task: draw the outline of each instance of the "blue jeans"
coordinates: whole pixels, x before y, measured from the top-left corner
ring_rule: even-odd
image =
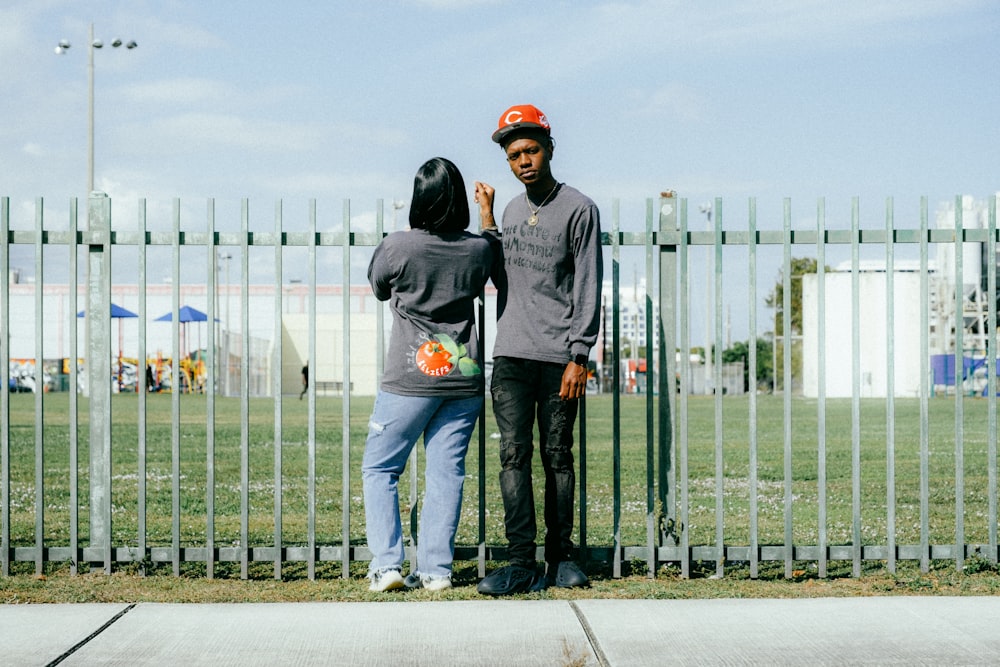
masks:
[[[432,577],[450,577],[454,553],[454,541],[461,510],[465,472],[465,458],[472,433],[483,404],[481,397],[455,399],[451,398],[405,396],[379,391],[369,425],[362,465],[362,471],[368,547],[373,554],[368,573],[373,574],[389,569],[402,569],[404,554],[398,494],[398,481],[416,441],[423,435],[425,450],[425,492],[419,524],[417,544],[417,562],[420,574]]]
[[[505,512],[505,528],[511,564],[532,568],[535,563],[537,529],[532,478],[533,428],[537,415],[540,456],[545,476],[544,513],[545,527],[544,558],[549,565],[572,559],[575,488],[574,458],[572,453],[573,433],[579,400],[562,400],[559,395],[565,365],[497,356],[494,361],[491,385],[494,413],[500,433],[500,486]]]

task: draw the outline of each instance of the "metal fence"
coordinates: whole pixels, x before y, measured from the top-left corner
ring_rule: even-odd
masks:
[[[827,227],[825,200],[817,202],[813,229],[793,229],[790,201],[760,229],[755,200],[731,223],[717,198],[708,231],[690,230],[687,199],[647,200],[642,231],[623,232],[618,200],[604,214],[604,239],[610,265],[610,396],[584,399],[579,418],[578,535],[582,560],[605,562],[614,577],[628,564],[641,563],[652,577],[665,564],[688,576],[700,565],[722,577],[730,567],[745,567],[757,578],[762,563],[783,564],[787,578],[808,566],[829,577],[831,561],[848,565],[860,577],[863,562],[917,561],[925,571],[935,559],[950,559],[958,569],[974,556],[997,562],[996,372],[988,362],[983,399],[969,397],[958,373],[946,398],[936,394],[930,365],[933,312],[945,293],[932,286],[931,248],[953,248],[952,285],[965,284],[964,252],[974,243],[985,255],[980,288],[987,323],[996,323],[996,198],[989,200],[986,225],[966,229],[958,199],[952,228],[930,228],[927,201],[921,199],[917,224],[897,228],[892,200],[886,200],[883,226],[862,229],[859,201],[852,199],[847,229]],[[336,401],[340,424],[318,419],[315,384],[310,390],[301,493],[305,507],[303,536],[287,540],[283,529],[290,472],[285,470],[282,373],[272,373],[273,390],[266,400],[250,398],[250,331],[243,316],[235,400],[239,402],[238,483],[233,483],[236,527],[216,525],[222,484],[216,462],[222,436],[216,433],[219,340],[209,327],[202,429],[205,460],[194,463],[181,456],[190,422],[182,423],[181,392],[169,397],[169,507],[169,539],[150,538],[153,469],[147,434],[153,429],[146,391],[138,391],[135,429],[114,433],[111,366],[85,363],[87,396],[70,391],[64,431],[47,427],[44,391],[33,394],[33,424],[13,424],[10,391],[0,392],[0,569],[6,577],[17,562],[33,563],[40,574],[48,563],[97,566],[170,564],[178,575],[184,564],[205,563],[205,575],[213,577],[219,563],[239,564],[243,578],[255,563],[272,563],[276,579],[290,563],[305,563],[311,578],[321,563],[339,564],[341,576],[370,556],[351,517],[360,462],[352,458],[352,404],[360,400],[349,391]],[[44,337],[45,257],[66,265],[70,315],[109,312],[112,251],[134,248],[141,314],[146,312],[147,252],[157,247],[169,250],[174,323],[180,308],[180,278],[203,275],[207,294],[217,294],[220,254],[239,257],[241,313],[250,310],[251,248],[274,254],[272,368],[282,368],[282,262],[289,247],[305,251],[309,360],[317,357],[317,254],[339,256],[343,329],[350,332],[352,265],[385,235],[381,201],[371,229],[355,231],[347,201],[334,231],[320,231],[316,201],[308,204],[306,231],[285,231],[280,201],[271,231],[252,230],[249,203],[242,201],[239,232],[218,232],[214,202],[209,201],[203,231],[182,230],[180,202],[173,202],[171,231],[148,231],[145,200],[128,230],[112,229],[110,199],[95,194],[87,203],[86,224],[80,227],[76,201],[70,204],[67,229],[46,227],[43,200],[36,200],[33,229],[12,230],[9,198],[0,199],[0,356],[10,358],[10,313],[12,247],[33,247],[35,346],[40,359]],[[816,375],[816,396],[759,393],[757,339],[771,338],[781,388],[796,386],[793,342],[803,335],[789,324],[778,337],[761,311],[761,271],[779,274],[781,314],[812,310],[809,352]],[[505,558],[490,478],[497,466],[484,413],[478,433],[472,535],[456,547],[456,558],[477,561],[481,575],[489,560]],[[639,396],[622,396],[619,364],[621,271],[625,254],[636,278],[641,268],[649,369]],[[728,312],[735,302],[742,311],[747,335],[746,396],[729,396],[723,391]],[[850,312],[833,315],[846,323],[849,339],[831,340],[828,255],[849,252]],[[915,251],[919,281],[917,326],[897,327],[896,252]],[[85,350],[70,336],[69,387],[79,386],[79,360],[112,358],[111,319],[87,316]],[[881,340],[865,340],[867,299],[862,299],[862,253],[873,248],[881,255]],[[675,390],[693,385],[687,356],[698,311],[710,309],[702,322],[709,344],[709,397]],[[271,413],[273,474],[262,492],[251,472],[256,417]],[[916,337],[919,388],[901,399],[893,381],[901,367],[895,346],[899,340]],[[793,304],[793,250],[816,258],[815,286],[809,305]],[[340,387],[352,387],[351,354],[361,346],[384,350],[384,312],[379,309],[373,341],[342,336]],[[319,459],[339,450],[339,517],[321,501]],[[952,287],[954,368],[966,368],[966,291]],[[865,397],[861,359],[875,352],[883,360],[884,400]],[[134,497],[121,501],[122,471],[112,471],[113,449],[134,450]],[[183,471],[199,470],[196,517],[202,526],[193,538],[184,521],[192,516]],[[996,359],[996,333],[980,324],[981,357]],[[827,398],[825,387],[845,375],[851,379],[848,398]],[[410,529],[415,533],[418,478],[416,462],[411,467]],[[182,249],[203,248],[203,266],[182,265]],[[172,325],[172,377],[179,377],[179,328]],[[135,532],[124,537],[113,529],[113,514],[133,520]],[[340,447],[325,448],[321,425],[339,430]],[[146,317],[139,317],[139,359],[146,359]],[[849,363],[827,368],[830,352],[846,350]],[[50,509],[55,485],[65,494],[57,511]],[[217,320],[216,299],[208,299],[208,322]],[[9,385],[9,367],[1,364],[0,382]],[[239,535],[223,544],[217,537],[225,532]],[[24,426],[32,437],[11,437]]]

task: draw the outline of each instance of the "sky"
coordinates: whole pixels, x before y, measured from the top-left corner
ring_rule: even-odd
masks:
[[[593,197],[609,230],[612,204],[618,201],[623,231],[644,229],[646,200],[673,189],[696,217],[699,205],[722,198],[728,228],[745,229],[748,198],[756,198],[759,228],[780,228],[783,200],[791,198],[794,225],[813,228],[818,198],[825,198],[829,226],[848,226],[852,197],[860,198],[863,226],[883,226],[886,198],[894,198],[897,225],[915,225],[921,196],[933,207],[965,194],[982,200],[1000,190],[1000,84],[1000,4],[995,0],[657,0],[514,2],[495,0],[388,0],[376,2],[264,2],[15,0],[0,6],[0,196],[10,197],[12,228],[32,228],[38,198],[44,198],[47,224],[64,225],[69,199],[86,195],[88,26],[107,44],[114,38],[138,41],[138,48],[95,50],[95,181],[118,205],[115,225],[127,225],[137,199],[147,200],[149,227],[169,229],[173,200],[183,202],[183,228],[204,229],[206,199],[217,201],[217,227],[238,229],[239,200],[250,200],[251,228],[273,229],[275,202],[281,199],[286,229],[305,229],[308,201],[316,199],[321,228],[338,226],[348,199],[354,226],[371,225],[380,199],[389,225],[397,201],[402,226],[415,171],[427,158],[442,155],[457,163],[471,192],[474,179],[497,188],[497,210],[522,191],[490,137],[502,111],[513,104],[532,103],[547,113],[555,140],[554,176]],[[53,49],[65,38],[72,47],[59,56]]]

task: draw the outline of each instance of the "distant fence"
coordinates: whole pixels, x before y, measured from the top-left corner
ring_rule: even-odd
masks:
[[[791,202],[784,201],[780,229],[758,227],[756,200],[731,224],[717,198],[708,231],[690,231],[687,199],[647,200],[642,232],[622,232],[619,201],[603,213],[604,239],[612,284],[608,334],[610,401],[591,401],[609,414],[581,411],[578,453],[580,471],[578,540],[583,561],[605,561],[617,577],[626,562],[641,561],[652,577],[663,565],[676,565],[686,577],[697,564],[723,576],[731,565],[746,564],[754,578],[763,562],[781,563],[788,578],[804,565],[827,577],[831,561],[847,563],[858,577],[865,561],[918,561],[925,571],[933,559],[950,559],[958,569],[972,556],[997,562],[996,373],[985,373],[985,399],[972,399],[954,378],[953,398],[933,398],[930,340],[947,322],[934,314],[951,310],[954,368],[965,367],[967,293],[931,287],[930,248],[952,248],[951,285],[965,285],[964,257],[970,244],[982,250],[982,322],[996,323],[996,198],[989,200],[986,224],[972,230],[963,224],[961,200],[957,200],[954,227],[930,229],[925,199],[916,226],[896,227],[892,200],[887,200],[883,226],[862,229],[858,200],[852,201],[848,230],[827,228],[825,202],[818,201],[813,229],[792,229]],[[250,401],[250,333],[244,317],[234,391],[240,402],[238,540],[218,543],[215,415],[219,364],[214,328],[208,327],[204,443],[208,458],[197,471],[203,503],[201,538],[191,538],[182,527],[182,427],[180,393],[170,397],[170,543],[151,544],[146,526],[150,500],[146,392],[138,391],[138,421],[130,436],[112,432],[112,379],[109,364],[86,363],[85,428],[77,392],[69,392],[68,428],[57,435],[45,426],[46,393],[34,393],[33,440],[12,440],[10,392],[0,392],[0,568],[6,577],[15,562],[33,562],[38,573],[49,563],[101,566],[109,573],[117,563],[171,563],[179,575],[182,563],[205,563],[210,577],[217,562],[240,563],[243,577],[253,562],[273,562],[276,579],[287,562],[304,562],[315,577],[317,562],[336,562],[348,577],[350,563],[371,557],[351,531],[352,484],[360,478],[359,462],[351,458],[351,391],[340,400],[340,525],[318,502],[316,386],[311,387],[305,475],[306,537],[291,545],[284,541],[283,400],[280,373],[272,373],[270,399]],[[349,286],[358,252],[368,253],[385,234],[381,200],[372,230],[355,231],[348,202],[334,231],[320,231],[316,202],[309,202],[307,231],[285,231],[279,202],[272,230],[251,229],[248,201],[242,203],[239,232],[219,232],[211,200],[201,232],[182,227],[180,202],[174,202],[171,231],[148,231],[144,200],[133,223],[114,230],[108,197],[93,196],[81,226],[75,201],[70,204],[67,229],[46,227],[43,200],[36,200],[33,229],[12,229],[9,198],[0,199],[0,357],[9,358],[11,249],[18,244],[33,248],[35,349],[43,349],[46,262],[64,263],[69,282],[69,315],[110,311],[112,251],[134,249],[141,314],[146,312],[147,252],[154,247],[170,249],[174,315],[180,310],[180,278],[201,274],[208,294],[217,294],[220,254],[237,257],[242,312],[247,313],[252,249],[274,253],[272,368],[282,368],[282,262],[286,249],[305,251],[309,359],[316,359],[317,254],[321,250],[340,258],[340,282]],[[622,397],[620,312],[622,256],[632,253],[633,281],[644,275],[644,338],[651,353],[639,397]],[[487,542],[501,520],[489,507],[487,479],[497,471],[487,423],[478,432],[477,540],[457,545],[457,558],[477,561],[482,574],[488,560],[505,558],[504,545]],[[793,387],[795,308],[811,322],[802,347],[811,358],[816,396],[759,396],[757,338],[771,338],[778,387]],[[737,292],[748,333],[745,397],[724,396],[728,313]],[[675,350],[690,350],[696,313],[715,305],[701,323],[711,344],[711,396],[703,399],[676,388],[693,386],[691,363],[679,363]],[[919,301],[916,330],[897,328],[896,251],[916,251]],[[264,491],[251,487],[251,427],[262,406],[273,415],[273,478]],[[827,256],[835,249],[849,251],[850,313],[829,316]],[[87,317],[85,350],[71,337],[68,359],[112,359],[111,318]],[[862,251],[875,248],[881,256],[884,290],[876,317],[869,316],[870,299],[861,299]],[[793,303],[793,248],[816,258],[815,286],[808,306]],[[919,388],[908,398],[898,399],[893,379],[902,368],[895,345],[913,337]],[[374,344],[381,373],[385,311],[380,308],[374,341],[342,339],[342,376],[323,380],[352,388],[351,350]],[[781,301],[772,305],[791,323],[776,335],[761,311],[761,271],[778,272]],[[121,471],[112,471],[113,447],[135,450],[136,497],[112,502]],[[45,513],[52,470],[68,470],[66,511]],[[867,399],[862,384],[873,355],[882,361],[876,373],[885,383],[884,399]],[[995,327],[979,327],[980,356],[996,359]],[[595,544],[590,534],[598,513],[610,513],[609,541]],[[137,516],[136,534],[122,537],[113,530],[112,514]],[[834,378],[850,377],[850,396],[828,400],[825,389]],[[181,264],[182,247],[204,249],[204,266]],[[340,542],[321,543],[317,522],[332,522]],[[342,289],[343,330],[350,331],[352,290]],[[607,468],[595,473],[587,460],[598,449],[608,451]],[[173,325],[172,377],[179,377],[179,328]],[[907,447],[897,440],[897,410],[906,408]],[[55,462],[46,453],[58,438],[70,460]],[[139,359],[147,358],[145,316],[139,318]],[[606,443],[590,440],[596,423],[611,424]],[[47,539],[54,521],[68,522],[67,538]],[[874,318],[884,334],[875,342],[861,338]],[[780,402],[780,419],[761,422],[765,398],[769,410]],[[80,364],[70,361],[68,386],[79,386]],[[622,531],[625,515],[639,516],[643,528]],[[27,528],[12,529],[13,514],[34,516]],[[646,490],[639,499],[622,492],[624,485],[637,483]],[[254,525],[263,519],[270,526],[271,538],[263,541]],[[946,404],[950,429],[931,417]],[[705,298],[694,300],[695,284],[704,272]],[[761,256],[779,250],[781,259],[760,267]],[[709,407],[704,428],[694,431],[697,413]],[[11,381],[8,364],[0,364],[2,386]],[[974,400],[976,420],[966,423],[967,403]],[[215,299],[209,299],[207,321],[217,319]],[[828,424],[827,415],[840,411],[845,418]],[[260,511],[261,493],[269,500],[267,512]],[[81,531],[81,512],[90,524]]]

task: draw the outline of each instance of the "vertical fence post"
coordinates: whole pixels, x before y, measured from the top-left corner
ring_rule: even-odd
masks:
[[[612,571],[615,578],[621,578],[621,534],[620,530],[621,498],[621,415],[620,398],[621,390],[620,371],[621,367],[620,314],[620,258],[619,199],[613,200],[612,236],[612,270],[613,356],[615,364],[613,372],[614,381],[612,411],[613,416],[612,429],[612,453],[613,469],[612,474],[613,504],[613,548]],[[629,343],[634,351],[636,344],[634,340]],[[581,505],[586,507],[586,499],[583,497]]]
[[[689,256],[690,235],[688,229],[687,202],[683,198],[680,202],[681,209],[679,221],[680,227],[679,256],[679,315],[680,347],[682,358],[680,369],[681,390],[678,398],[677,421],[678,425],[676,455],[678,470],[677,476],[680,495],[679,503],[680,507],[678,519],[674,526],[674,534],[680,546],[680,563],[681,577],[689,578],[691,564],[689,511],[690,507],[689,450],[689,396],[691,392],[692,370],[690,359],[690,305]]]
[[[217,336],[218,272],[219,257],[215,219],[215,200],[208,198],[206,212],[208,234],[206,271],[207,275],[207,344],[206,435],[206,471],[205,494],[206,518],[206,578],[211,579],[215,578],[216,556],[215,534],[216,453],[216,401],[218,389],[218,343]],[[147,362],[144,353],[141,356],[144,368]]]
[[[654,362],[653,353],[655,349],[653,334],[653,321],[654,313],[652,295],[654,289],[653,260],[653,199],[647,199],[644,252],[646,294],[643,305],[646,370],[645,394],[646,402],[646,479],[647,489],[646,493],[647,563],[647,575],[651,578],[655,578],[656,568],[656,545],[657,535],[655,491],[655,408],[654,404],[655,390],[655,368],[662,374],[663,367]]]
[[[675,538],[676,513],[674,485],[671,476],[674,470],[673,463],[674,428],[673,409],[676,390],[676,356],[677,248],[676,244],[667,245],[659,238],[659,288],[658,293],[659,321],[657,325],[659,340],[659,358],[658,447],[658,497],[660,505],[660,544],[669,536]],[[673,192],[667,192],[661,200],[659,219],[659,231],[661,235],[677,231],[677,201]]]
[[[44,225],[44,212],[43,199],[38,197],[35,209],[35,229],[34,256],[36,283],[34,298],[35,322],[35,360],[34,364],[35,384],[34,400],[35,414],[34,440],[35,452],[35,574],[41,576],[44,572],[45,481],[44,454],[44,361],[43,353],[44,339],[43,295],[44,291],[44,247],[42,242]]]
[[[920,452],[919,456],[920,478],[919,486],[920,506],[920,572],[929,573],[930,563],[929,526],[929,397],[930,393],[929,342],[929,282],[928,271],[929,259],[928,214],[927,199],[923,196],[920,203],[920,323],[921,327],[920,342]]]
[[[10,275],[9,242],[9,198],[4,197],[0,199],[0,384],[4,385],[0,391],[0,576],[9,577],[10,569],[10,414],[9,360],[10,356],[9,343],[10,302],[9,297]]]
[[[148,355],[146,346],[147,330],[147,250],[146,235],[147,225],[145,200],[140,198],[137,214],[137,226],[139,233],[137,274],[139,289],[138,313],[140,314],[138,325],[138,350],[136,370],[137,414],[138,433],[137,454],[137,527],[135,552],[141,564],[140,573],[146,573],[145,564],[147,560],[147,495],[148,425],[147,398],[150,387],[146,384],[146,370],[148,366]],[[207,518],[211,522],[215,508],[209,503],[206,507]]]
[[[821,198],[817,204],[817,260],[816,264],[817,276],[817,363],[819,380],[817,390],[817,492],[818,502],[817,527],[819,552],[818,559],[818,573],[821,578],[826,578],[828,570],[828,528],[827,499],[828,477],[827,471],[826,404],[826,229],[825,200]]]
[[[250,353],[248,312],[249,300],[248,294],[249,276],[249,199],[243,199],[241,205],[240,260],[240,352],[239,356],[238,393],[240,400],[240,427],[241,431],[240,454],[240,547],[241,579],[245,580],[249,578],[249,568],[252,552],[249,544],[250,534],[250,418],[249,351]],[[227,298],[227,322],[228,320],[228,296]],[[230,336],[227,332],[227,345]],[[227,347],[227,359],[229,354]]]
[[[715,509],[716,531],[716,578],[724,577],[725,555],[724,512],[724,455],[723,410],[722,398],[723,394],[722,356],[723,340],[723,280],[722,225],[723,221],[722,198],[716,198],[714,205],[714,227],[711,231],[713,236],[713,285],[707,288],[713,295],[714,312],[713,339],[707,342],[706,358],[714,358],[713,384],[715,419],[715,483],[716,492]]]
[[[758,375],[757,342],[758,338],[757,309],[757,298],[750,298],[748,306],[748,336],[749,365],[748,408],[749,430],[748,428],[749,503],[750,577],[756,579],[759,573],[760,549],[759,531],[758,458],[758,412],[757,397]],[[758,241],[756,199],[751,197],[748,203],[748,294],[757,295],[757,251]]]
[[[69,541],[71,555],[70,568],[71,574],[77,574],[80,560],[79,541],[79,403],[78,389],[79,371],[78,326],[76,316],[78,309],[78,277],[79,273],[78,230],[78,200],[74,198],[70,203],[69,231],[71,240],[68,260],[69,276],[68,304],[71,321],[69,343],[69,370],[70,376],[69,395]],[[9,525],[9,517],[5,517],[5,527]],[[3,317],[5,321],[9,313],[4,312]],[[0,354],[0,359],[7,358],[5,354]]]
[[[282,451],[283,436],[282,419],[282,384],[283,374],[282,315],[284,311],[283,266],[283,202],[279,199],[275,206],[275,240],[274,251],[275,273],[274,332],[273,364],[275,369],[272,377],[274,397],[273,407],[274,411],[274,450],[273,454],[274,494],[273,499],[274,547],[273,578],[280,581],[282,570],[283,533],[282,520],[282,468],[283,464]]]
[[[783,355],[782,359],[783,381],[782,386],[784,411],[783,424],[783,436],[784,540],[784,576],[792,579],[794,568],[793,497],[793,468],[792,464],[793,442],[792,415],[792,362],[793,331],[791,299],[792,293],[792,252],[791,247],[792,223],[791,200],[787,197],[784,201],[783,212],[782,319]]]
[[[987,276],[988,320],[991,324],[986,343],[987,379],[988,404],[987,408],[988,432],[987,451],[988,481],[988,529],[989,551],[988,558],[994,565],[998,562],[997,507],[997,403],[996,399],[997,353],[997,342],[996,327],[991,323],[997,322],[997,312],[996,237],[997,223],[996,218],[998,197],[994,195],[988,202],[988,240],[986,245],[988,261]]]
[[[852,575],[856,578],[861,576],[863,553],[862,543],[861,446],[861,367],[860,363],[861,347],[860,310],[860,206],[858,197],[853,197],[851,209],[851,275],[852,313],[851,317],[852,359],[851,440],[852,535],[851,539],[852,567]]]
[[[103,556],[105,573],[110,574],[112,561],[111,546],[111,428],[109,416],[111,412],[111,321],[110,316],[111,256],[110,252],[111,202],[104,192],[92,192],[89,199],[88,218],[89,235],[86,322],[86,349],[87,389],[89,396],[90,444],[90,545]]]
[[[180,396],[182,392],[191,390],[190,381],[183,382],[180,361],[185,352],[181,349],[180,337],[181,325],[179,320],[181,271],[181,210],[179,198],[174,198],[172,208],[172,223],[173,227],[170,264],[171,268],[171,403],[171,414],[170,418],[171,430],[171,560],[174,576],[181,576],[181,514],[182,510],[180,474],[181,468],[181,409]]]
[[[964,399],[966,372],[964,338],[964,312],[965,304],[964,281],[964,268],[965,236],[963,212],[963,198],[956,195],[955,202],[954,246],[954,297],[955,363],[954,454],[955,486],[954,496],[955,502],[955,537],[953,554],[956,570],[961,572],[965,558],[964,455]]]
[[[886,204],[886,239],[885,243],[886,261],[885,277],[887,331],[886,342],[886,506],[887,568],[890,574],[895,574],[897,557],[896,538],[895,410],[895,368],[894,364],[895,350],[894,340],[895,334],[895,280],[894,215],[893,200],[889,197]]]
[[[351,256],[351,217],[350,200],[345,200],[343,204],[342,271],[342,323],[344,334],[342,342],[342,509],[341,563],[343,579],[350,578],[351,548],[350,544],[351,472],[350,431],[350,406],[351,392],[350,355],[351,351],[350,338]],[[416,469],[416,458],[412,467]]]
[[[316,518],[317,505],[316,500],[316,384],[315,380],[318,367],[316,326],[317,248],[317,205],[315,199],[309,199],[309,224],[308,269],[309,276],[308,325],[309,329],[307,362],[312,364],[313,382],[308,383],[308,463],[307,539],[309,550],[307,569],[309,580],[315,580],[317,555]],[[381,214],[378,221],[381,230]],[[384,348],[380,345],[380,353]]]

